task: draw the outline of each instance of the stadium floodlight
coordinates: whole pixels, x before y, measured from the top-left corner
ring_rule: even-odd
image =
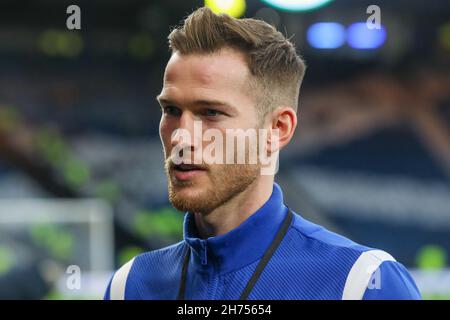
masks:
[[[333,1],[334,0],[261,0],[271,6],[281,10],[296,12],[307,11],[319,8]]]
[[[346,37],[346,32],[345,27],[341,24],[333,22],[320,22],[312,25],[308,28],[307,35],[307,39],[310,45],[315,48],[320,49],[335,49],[341,47],[345,43]]]
[[[244,15],[246,8],[246,0],[205,0],[205,6],[210,8],[214,13],[219,14],[224,13],[236,18],[238,18]]]
[[[368,29],[366,22],[359,22],[353,24],[348,27],[347,32],[347,41],[349,46],[356,49],[374,49],[378,48],[384,44],[386,40],[386,30],[383,25],[378,29]]]

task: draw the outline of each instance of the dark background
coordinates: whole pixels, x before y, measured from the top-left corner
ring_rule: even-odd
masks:
[[[245,16],[266,19],[292,38],[308,66],[300,97],[298,130],[295,139],[281,155],[280,171],[276,179],[285,191],[286,202],[296,211],[311,220],[363,244],[388,251],[411,270],[446,270],[450,245],[450,2],[442,0],[427,1],[413,0],[380,1],[338,0],[316,10],[296,13],[277,10],[258,0],[248,0]],[[103,272],[107,274],[137,253],[162,247],[182,239],[182,214],[175,211],[167,200],[167,186],[163,170],[163,157],[158,135],[160,111],[154,97],[160,92],[164,68],[169,56],[167,36],[171,29],[204,1],[179,1],[97,0],[75,1],[47,0],[21,1],[3,0],[0,6],[0,215],[14,215],[13,211],[1,210],[3,201],[13,200],[20,204],[26,199],[44,198],[50,203],[57,199],[101,199],[112,209],[114,226],[113,266]],[[61,298],[60,289],[46,286],[42,276],[42,261],[53,261],[62,271],[68,264],[83,264],[86,243],[79,241],[80,234],[64,225],[38,226],[33,224],[20,231],[0,232],[0,277],[9,283],[5,288],[17,287],[25,275],[42,282],[42,289],[24,294],[17,290],[17,297]],[[307,40],[307,29],[316,22],[338,22],[345,26],[367,20],[366,7],[376,3],[381,9],[381,21],[387,32],[386,42],[380,48],[357,50],[345,44],[338,49],[314,49]],[[439,288],[450,288],[449,275],[431,285],[418,274],[416,279],[429,298],[448,295]],[[66,27],[66,7],[75,3],[81,7],[81,30],[68,31]],[[39,232],[26,229],[38,227]]]

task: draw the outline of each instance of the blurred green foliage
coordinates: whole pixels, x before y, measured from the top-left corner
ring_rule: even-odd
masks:
[[[55,226],[51,224],[34,224],[30,229],[30,235],[34,243],[43,249],[47,250],[52,257],[60,260],[67,261],[73,256],[74,250],[74,240],[73,235],[60,229]]]
[[[118,261],[120,266],[124,265],[126,263],[136,256],[144,252],[145,251],[143,248],[134,246],[130,246],[122,249],[119,253],[118,257]]]
[[[173,242],[181,240],[183,235],[183,215],[179,212],[172,208],[167,207],[157,210],[142,210],[136,213],[133,224],[136,233],[143,238],[153,236],[161,238],[165,241],[169,242]]]
[[[426,270],[437,270],[445,268],[447,265],[447,255],[445,249],[440,246],[436,245],[428,245],[421,248],[418,253],[416,257],[416,263],[418,268]]]
[[[14,265],[14,258],[13,254],[9,248],[2,246],[0,248],[0,275],[4,274],[10,271],[11,269]]]
[[[120,187],[116,181],[108,179],[110,180],[107,180],[99,181],[96,185],[94,193],[95,193],[95,196],[99,197],[105,200],[110,202],[114,202],[118,200],[121,194]]]

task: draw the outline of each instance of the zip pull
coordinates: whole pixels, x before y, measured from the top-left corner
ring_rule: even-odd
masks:
[[[208,261],[207,260],[207,245],[206,241],[201,241],[202,251],[201,259],[201,263],[202,265],[206,265]]]

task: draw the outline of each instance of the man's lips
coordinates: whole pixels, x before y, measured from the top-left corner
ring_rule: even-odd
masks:
[[[179,171],[183,171],[198,170],[205,170],[207,169],[203,166],[194,164],[188,164],[183,163],[176,165],[177,164],[172,164],[172,168]]]
[[[184,181],[189,180],[207,171],[206,167],[202,166],[203,165],[189,164],[184,164],[184,163],[177,165],[172,163],[171,166],[172,171],[176,179]]]

